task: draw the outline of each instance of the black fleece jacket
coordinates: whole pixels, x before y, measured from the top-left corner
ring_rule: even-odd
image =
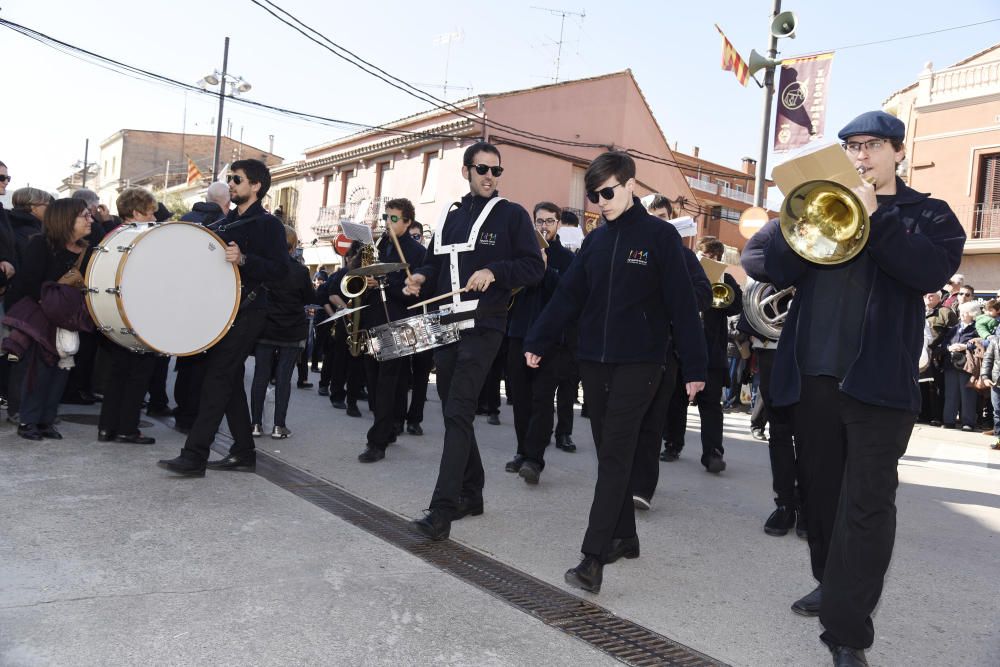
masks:
[[[665,363],[672,344],[678,353],[685,382],[705,381],[707,373],[706,344],[691,279],[686,264],[680,237],[675,228],[648,214],[637,198],[633,198],[633,205],[617,218],[597,228],[586,237],[567,274],[561,279],[556,293],[527,335],[524,350],[543,357],[558,339],[567,324],[578,318],[579,325],[578,359],[606,363]]]
[[[421,314],[421,309],[409,310],[407,307],[427,297],[415,297],[403,294],[406,276],[405,270],[400,270],[386,275],[385,279],[386,285],[385,289],[386,305],[384,309],[378,288],[369,288],[363,296],[364,303],[368,305],[361,313],[361,323],[364,328],[369,328],[386,323],[386,309],[391,322]],[[397,238],[407,263],[413,266],[421,266],[424,262],[425,248],[406,233]],[[397,263],[402,261],[387,231],[376,244],[377,261],[384,263]]]
[[[242,283],[243,299],[256,289],[256,298],[245,306],[249,309],[266,308],[267,301],[266,292],[261,286],[265,283],[279,281],[286,275],[289,266],[286,240],[284,227],[278,219],[265,212],[260,202],[255,202],[241,216],[235,208],[230,211],[224,223],[212,229],[227,243],[235,241],[246,258],[244,266],[239,267],[240,276]],[[233,224],[242,220],[249,220],[246,224],[239,225]]]

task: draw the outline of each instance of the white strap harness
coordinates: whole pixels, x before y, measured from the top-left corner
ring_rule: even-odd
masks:
[[[445,245],[439,245],[446,219],[452,207],[448,206],[444,209],[439,219],[435,234],[434,254],[438,255],[449,254],[449,260],[450,276],[452,291],[456,291],[462,288],[460,280],[458,254],[474,250],[479,234],[480,229],[497,203],[508,200],[501,197],[494,197],[488,201],[472,226],[468,239],[464,242]],[[466,312],[477,309],[479,299],[461,300],[461,294],[457,293],[452,296],[452,303],[442,309],[455,313]],[[469,319],[467,327],[474,326],[474,321]]]

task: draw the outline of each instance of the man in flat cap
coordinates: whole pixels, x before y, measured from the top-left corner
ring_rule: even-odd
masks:
[[[792,407],[801,488],[807,524],[812,570],[819,586],[791,606],[798,615],[818,616],[825,630],[821,637],[832,652],[835,665],[867,665],[865,651],[875,639],[871,614],[879,600],[894,544],[898,458],[904,453],[921,403],[917,379],[924,324],[923,294],[937,290],[959,267],[966,233],[947,204],[907,187],[895,172],[904,155],[905,124],[887,113],[871,110],[850,121],[838,135],[855,167],[872,188],[878,206],[871,217],[868,244],[852,261],[823,268],[798,256],[781,235],[777,220],[770,221],[747,244],[741,263],[752,278],[784,288],[793,284],[797,289],[776,351],[771,384],[772,404]]]

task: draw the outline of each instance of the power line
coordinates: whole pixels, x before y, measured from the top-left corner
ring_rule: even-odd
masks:
[[[1000,21],[999,17],[978,22],[945,28],[919,33],[880,40],[849,45],[838,47],[834,49],[825,49],[817,52],[841,51],[856,48],[893,42],[931,35],[978,26],[994,22]],[[788,58],[798,57],[800,56],[788,56]]]

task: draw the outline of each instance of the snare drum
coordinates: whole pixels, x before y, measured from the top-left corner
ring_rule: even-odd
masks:
[[[238,268],[225,260],[225,242],[213,232],[199,225],[185,222],[123,224],[107,235],[94,251],[86,273],[86,302],[97,329],[114,342],[133,350],[179,356],[194,355],[209,348],[220,340],[230,328],[239,307],[241,286]]]
[[[367,343],[367,350],[377,361],[385,361],[400,358],[459,341],[459,329],[457,323],[441,324],[441,312],[436,311],[391,322],[369,329],[369,337]]]

